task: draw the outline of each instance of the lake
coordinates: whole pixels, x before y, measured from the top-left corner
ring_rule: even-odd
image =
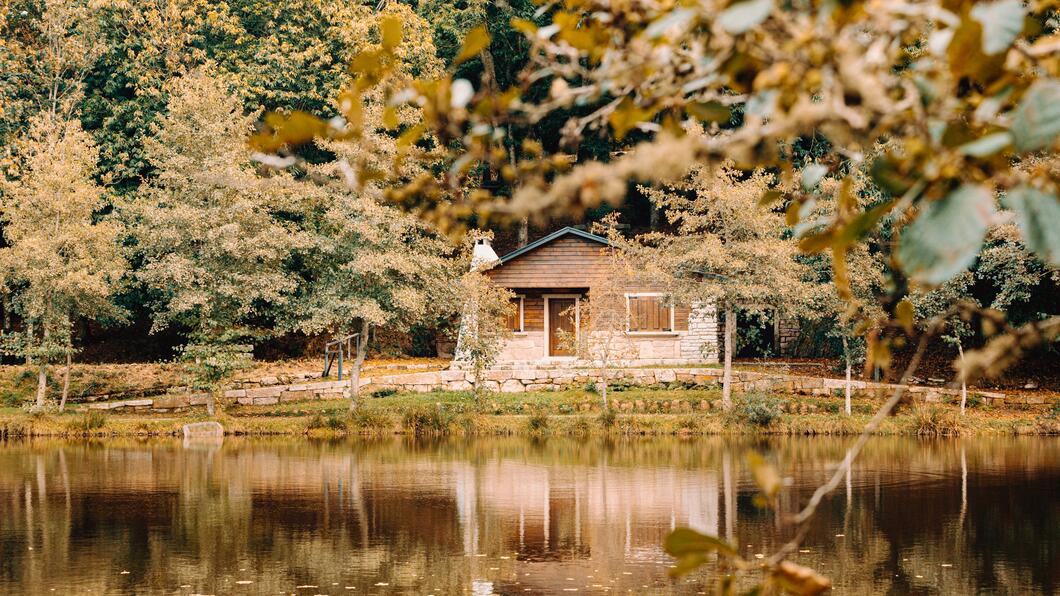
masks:
[[[324,442],[227,438],[222,444],[183,445],[180,440],[0,443],[0,594],[437,594],[609,593],[692,594],[711,591],[716,570],[712,565],[677,581],[667,576],[672,560],[660,548],[671,528],[685,526],[730,538],[747,558],[770,553],[791,535],[782,517],[797,510],[840,462],[853,439],[811,438],[740,439],[728,438],[549,439],[499,438],[431,440],[398,437],[390,439]],[[894,594],[1057,593],[1060,583],[1060,438],[993,438],[939,439],[873,438],[847,478],[822,505],[796,560],[833,578],[836,594]],[[745,455],[753,447],[777,465],[787,481],[777,511],[759,509]]]

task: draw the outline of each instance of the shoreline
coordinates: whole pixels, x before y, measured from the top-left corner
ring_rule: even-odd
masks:
[[[746,436],[792,435],[852,436],[860,433],[875,411],[877,400],[854,399],[851,416],[842,412],[843,398],[776,394],[750,394],[736,397],[732,411],[722,410],[718,391],[637,389],[613,393],[611,410],[605,414],[598,395],[582,390],[472,396],[461,392],[402,393],[378,397],[362,396],[352,414],[347,400],[289,402],[266,406],[227,405],[218,417],[211,419],[202,412],[158,413],[148,412],[106,413],[98,411],[34,414],[12,409],[0,410],[0,439],[29,438],[92,439],[150,437],[182,437],[184,424],[214,420],[221,424],[227,436],[277,436],[319,438],[406,435],[439,436],[696,436],[719,435]],[[1060,436],[1060,404],[1005,406],[976,403],[962,417],[956,404],[941,402],[907,404],[883,422],[875,435],[934,436]]]

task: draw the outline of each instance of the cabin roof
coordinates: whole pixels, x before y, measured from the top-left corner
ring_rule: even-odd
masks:
[[[518,257],[565,236],[569,235],[573,235],[583,239],[599,243],[606,246],[612,246],[611,242],[607,238],[600,236],[569,226],[557,230],[548,235],[541,238],[505,255],[500,258],[497,266],[502,265]]]

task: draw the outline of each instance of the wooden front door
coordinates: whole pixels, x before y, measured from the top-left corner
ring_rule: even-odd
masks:
[[[548,298],[548,314],[549,356],[574,356],[574,351],[571,346],[563,344],[570,344],[569,339],[575,332],[575,308],[576,300],[572,298]],[[563,341],[562,336],[566,336],[567,342]],[[564,332],[561,336],[560,330]]]

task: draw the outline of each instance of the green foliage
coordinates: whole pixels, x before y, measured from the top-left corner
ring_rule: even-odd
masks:
[[[392,396],[398,393],[398,390],[395,388],[389,387],[391,388],[383,388],[372,391],[370,395],[373,398],[383,398]]]
[[[453,413],[440,405],[434,407],[426,406],[408,409],[404,412],[402,422],[403,427],[417,435],[427,434],[442,435],[448,434],[451,426],[455,418]]]
[[[920,404],[913,410],[914,424],[918,435],[931,436],[957,436],[961,434],[961,420],[957,412],[950,408],[935,404]]]
[[[390,415],[385,412],[369,407],[360,407],[353,409],[350,413],[350,422],[353,427],[363,431],[372,433],[389,432],[393,430],[394,422]]]
[[[782,415],[781,406],[783,402],[779,399],[762,393],[747,393],[737,399],[733,410],[736,417],[740,420],[753,425],[762,427],[769,426]]]
[[[614,427],[617,421],[617,414],[613,408],[607,408],[602,411],[598,417],[598,421],[602,428],[609,430]]]
[[[90,433],[106,427],[107,417],[105,413],[99,410],[88,410],[71,421],[68,426],[73,431],[83,433]]]
[[[325,416],[321,413],[316,413],[307,423],[306,430],[327,430],[341,432],[347,430],[347,423],[340,417],[333,413]]]
[[[1056,225],[1060,220],[1060,202],[1055,193],[1049,193],[1027,186],[1020,186],[1007,193],[1004,199],[1005,205],[1015,213],[1024,241],[1029,249],[1042,256],[1043,260],[1054,266],[1060,266],[1060,226]],[[1060,97],[1055,100],[1060,103]]]
[[[546,412],[535,412],[528,417],[527,424],[528,432],[533,435],[540,435],[547,434],[549,430],[549,418]]]
[[[903,231],[897,255],[904,267],[914,278],[931,285],[937,285],[945,282],[966,269],[973,263],[981,247],[994,213],[994,200],[990,192],[984,186],[965,184],[942,199],[925,205],[920,216]]]

